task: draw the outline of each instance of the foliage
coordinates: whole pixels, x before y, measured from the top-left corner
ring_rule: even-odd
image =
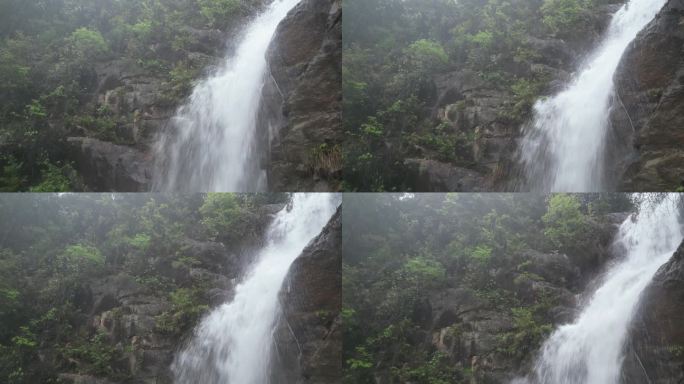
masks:
[[[551,250],[549,244],[560,240],[577,245],[567,250],[571,262],[587,252],[585,232],[575,230],[579,223],[605,219],[606,214],[632,208],[621,198],[596,195],[555,195],[550,197],[528,194],[350,194],[345,197],[345,211],[343,217],[343,337],[344,383],[373,383],[378,376],[390,382],[436,383],[459,383],[486,377],[487,361],[514,365],[531,358],[553,327],[554,318],[552,309],[560,302],[552,283],[534,272],[540,271],[530,255]],[[470,348],[463,348],[479,337],[492,338],[492,350],[478,351],[479,365],[474,365]],[[484,329],[482,321],[490,321],[494,312],[504,326]],[[584,211],[591,206],[602,207],[592,218]],[[563,287],[572,290],[577,282],[566,281]],[[528,289],[533,282],[544,282],[534,286],[540,289]]]
[[[178,335],[187,330],[194,325],[201,315],[208,310],[208,305],[204,304],[198,291],[185,288],[179,288],[170,294],[170,299],[172,306],[171,310],[163,313],[156,317],[156,327],[161,332],[174,335]]]
[[[343,151],[339,145],[330,145],[325,143],[311,150],[308,161],[311,172],[315,175],[320,175],[324,176],[333,175],[342,171],[344,164]]]
[[[108,46],[102,34],[97,30],[82,27],[75,30],[68,39],[70,53],[84,59],[95,59],[103,55],[109,51]]]
[[[233,15],[241,9],[241,5],[239,0],[198,0],[200,7],[200,13],[213,25],[220,25],[225,23]]]
[[[581,204],[576,195],[558,194],[552,196],[549,201],[548,210],[546,214],[541,218],[545,225],[544,234],[554,246],[564,249],[570,249],[578,239],[583,239],[587,229],[587,217],[581,210]]]
[[[64,174],[73,172],[73,169],[69,164],[62,167],[49,163],[45,163],[45,168],[42,172],[40,183],[30,188],[30,192],[69,192],[73,190],[71,180]]]
[[[223,267],[219,261],[211,265],[201,264],[206,261],[192,246],[210,236],[200,222],[200,209],[210,197],[203,194],[180,196],[152,194],[6,194],[0,198],[0,216],[7,219],[0,222],[0,370],[0,383],[57,383],[57,374],[67,372],[106,377],[117,382],[126,380],[130,370],[122,361],[131,358],[131,348],[137,348],[133,340],[121,339],[116,321],[124,321],[131,309],[117,298],[99,315],[111,334],[93,334],[93,303],[107,295],[120,295],[112,287],[122,284],[159,303],[162,312],[156,319],[156,328],[143,327],[137,331],[151,337],[156,333],[165,333],[179,339],[193,327],[208,307],[207,293],[213,286],[204,274],[193,273],[199,268]],[[289,201],[286,194],[239,195],[234,202],[249,215],[257,216],[263,205]],[[252,238],[246,237],[225,244],[227,252],[236,252]],[[252,227],[253,236],[260,238],[267,223]]]
[[[23,163],[18,162],[14,157],[5,157],[4,162],[0,160],[0,163],[5,163],[2,166],[2,173],[0,173],[0,192],[13,192],[19,190],[25,181],[25,176],[22,175],[22,167]]]
[[[501,335],[501,340],[502,344],[501,351],[506,354],[521,360],[538,350],[544,338],[551,332],[552,328],[551,324],[540,324],[535,317],[534,308],[525,307],[511,308],[511,311],[515,326],[515,330],[511,332]]]
[[[58,167],[70,160],[64,144],[68,137],[85,136],[121,144],[130,144],[131,137],[124,137],[122,127],[132,124],[125,97],[116,96],[124,102],[116,112],[101,113],[102,99],[96,97],[99,85],[97,68],[106,61],[123,68],[139,67],[134,73],[161,79],[164,85],[155,103],[172,109],[188,95],[194,80],[201,74],[200,69],[208,64],[207,55],[190,55],[198,47],[197,31],[209,29],[228,31],[258,12],[264,4],[262,0],[151,0],[99,1],[81,0],[55,1],[12,1],[0,1],[0,132],[3,154],[0,164],[0,189],[4,191],[45,191],[78,190],[83,188],[74,170],[68,170],[71,183],[68,187],[65,180],[56,180],[57,172],[46,164],[52,164]]]
[[[404,266],[404,270],[407,274],[408,278],[423,286],[427,285],[432,286],[444,281],[446,272],[442,265],[438,262],[433,260],[429,260],[423,257],[418,257],[407,260]]]
[[[112,375],[115,362],[120,358],[121,351],[117,350],[108,339],[107,335],[103,333],[98,333],[89,339],[67,344],[66,346],[62,347],[60,352],[63,354],[65,359],[72,359],[80,362],[79,369],[80,373],[91,374],[101,376]]]
[[[412,60],[413,60],[419,71],[426,71],[433,72],[445,67],[448,63],[448,57],[443,47],[437,42],[424,39],[420,39],[408,46],[406,54]]]
[[[498,123],[514,126],[522,124],[531,114],[535,102],[548,93],[553,71],[548,71],[549,61],[536,41],[560,38],[574,42],[592,39],[597,17],[596,6],[616,0],[385,0],[380,1],[346,0],[345,5],[342,78],[343,102],[343,126],[349,137],[344,146],[346,189],[350,191],[405,191],[420,187],[409,159],[429,159],[483,172],[478,155],[487,145],[477,133],[476,128],[484,129],[474,105],[481,105],[481,92],[445,92],[448,84],[477,84],[478,88],[507,101],[493,108]],[[499,167],[488,174],[494,181],[502,177]],[[396,103],[406,103],[405,107],[386,116]],[[446,119],[443,113],[455,106],[458,111]]]
[[[249,235],[253,225],[255,217],[249,210],[249,205],[244,204],[246,201],[239,196],[233,194],[211,193],[206,196],[204,204],[200,207],[199,211],[202,216],[201,224],[207,229],[209,234],[214,238],[229,241],[235,241]]]
[[[592,11],[591,7],[593,3],[587,0],[545,0],[540,10],[541,11],[544,25],[550,29],[553,33],[567,36],[583,26],[588,14]]]
[[[105,260],[99,249],[91,245],[85,244],[74,244],[66,247],[58,257],[58,261],[61,267],[65,270],[80,273],[95,272],[104,266]]]

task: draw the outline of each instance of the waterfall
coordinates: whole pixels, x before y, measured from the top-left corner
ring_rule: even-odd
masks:
[[[257,256],[256,261],[236,288],[233,300],[218,307],[205,317],[196,329],[193,338],[182,352],[176,356],[172,369],[177,384],[263,384],[268,382],[273,330],[276,325],[278,309],[278,294],[290,266],[312,239],[319,234],[336,210],[339,198],[330,194],[294,194],[291,210],[287,208],[279,212],[267,231],[266,244]]]
[[[638,34],[657,14],[668,0],[630,0],[613,17],[603,41],[589,56],[566,89],[553,97],[536,102],[533,121],[524,127],[520,155],[525,187],[537,191],[574,192],[595,192],[605,190],[603,161],[611,107],[616,103],[613,78],[625,51]]]
[[[186,104],[180,107],[155,145],[155,174],[153,180],[153,189],[157,191],[244,192],[262,191],[266,189],[266,175],[260,164],[263,156],[257,144],[256,129],[262,90],[267,71],[266,53],[278,25],[300,0],[274,0],[266,10],[249,25],[234,55],[227,58],[220,69],[212,76],[197,84]]]
[[[573,323],[562,326],[555,330],[543,346],[530,379],[513,381],[519,383],[560,384],[615,384],[619,382],[625,344],[630,323],[635,314],[640,297],[660,267],[668,261],[684,238],[683,228],[679,216],[679,196],[670,195],[660,201],[655,201],[647,196],[642,197],[638,214],[627,219],[621,226],[615,240],[615,252],[624,256],[607,271],[599,287],[593,294],[579,316]]]

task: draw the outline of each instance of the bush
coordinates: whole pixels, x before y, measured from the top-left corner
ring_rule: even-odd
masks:
[[[58,257],[58,262],[62,269],[79,274],[84,273],[90,273],[98,271],[105,265],[105,258],[97,248],[93,246],[79,243],[72,245],[66,247]]]
[[[330,176],[334,175],[342,170],[344,165],[344,157],[341,148],[337,145],[332,146],[327,144],[322,144],[318,147],[313,149],[310,154],[308,161],[311,172],[316,175],[323,176]]]
[[[80,58],[89,59],[95,59],[100,57],[107,53],[109,50],[108,46],[102,34],[98,31],[82,27],[74,31],[68,39],[68,43],[72,53],[76,55]]]
[[[408,279],[418,285],[424,287],[430,287],[441,284],[446,280],[446,271],[442,264],[437,261],[428,259],[423,257],[416,257],[408,260],[404,265],[403,271],[406,273]]]
[[[240,11],[241,5],[239,0],[199,0],[198,2],[200,6],[200,12],[213,26],[220,27],[225,27],[228,23],[227,21]]]
[[[22,169],[23,163],[19,162],[13,157],[6,157],[3,162],[4,163],[1,167],[2,171],[0,174],[0,192],[16,192],[20,190],[26,181],[26,178],[22,174]]]
[[[407,54],[413,61],[421,71],[435,71],[444,68],[448,62],[448,56],[440,43],[431,40],[421,39],[411,44],[407,50]]]
[[[514,331],[502,335],[501,339],[503,346],[499,351],[505,354],[521,359],[530,353],[537,350],[545,338],[553,329],[550,324],[540,324],[535,318],[534,313],[536,306],[531,308],[525,307],[512,308],[511,311],[515,327]]]
[[[567,35],[573,33],[581,24],[586,18],[591,2],[586,0],[545,0],[541,8],[542,18],[544,25],[550,29],[554,33],[561,35]]]
[[[79,362],[78,368],[80,373],[91,374],[100,376],[113,375],[113,365],[119,358],[121,353],[112,346],[107,338],[106,334],[99,333],[90,339],[76,342],[72,344],[68,344],[60,349],[60,351],[66,360],[74,360]]]
[[[40,183],[30,188],[30,192],[68,192],[73,190],[71,182],[67,176],[65,176],[65,172],[69,172],[74,171],[72,167],[68,165],[61,167],[55,165],[48,162],[45,162],[45,168],[41,174],[41,179]]]
[[[584,238],[588,220],[587,216],[582,213],[580,201],[577,196],[564,194],[558,194],[551,197],[548,203],[548,211],[541,219],[545,225],[544,235],[550,241],[552,245],[565,250],[570,249]]]
[[[201,223],[205,227],[212,238],[231,242],[236,241],[249,234],[252,229],[251,221],[253,217],[247,208],[242,205],[243,203],[238,195],[227,193],[211,193],[207,195],[203,204],[200,208],[200,213],[202,217]]]
[[[178,335],[186,331],[195,324],[201,315],[209,309],[208,305],[202,303],[202,298],[197,290],[185,288],[179,288],[170,294],[170,300],[173,308],[156,317],[156,327],[160,332],[173,335]]]

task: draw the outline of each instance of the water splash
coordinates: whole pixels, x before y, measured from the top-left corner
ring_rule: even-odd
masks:
[[[300,0],[275,0],[268,8],[250,24],[234,55],[226,59],[221,69],[212,76],[197,85],[186,104],[179,109],[167,128],[161,135],[155,147],[156,168],[152,188],[157,191],[242,192],[253,192],[266,190],[266,175],[260,163],[263,156],[257,145],[256,128],[262,90],[267,70],[266,53],[278,25]]]
[[[202,320],[188,346],[175,359],[172,368],[176,384],[263,384],[268,382],[273,330],[275,326],[278,310],[278,294],[290,266],[310,241],[319,234],[336,210],[339,200],[334,194],[294,194],[292,208],[281,210],[268,230],[266,246],[260,251],[255,264],[237,287],[234,299],[217,308]]]
[[[641,202],[638,215],[630,217],[621,225],[615,241],[615,250],[625,256],[607,271],[599,288],[595,291],[577,319],[573,323],[561,326],[545,342],[530,378],[514,381],[514,383],[557,384],[615,384],[619,382],[628,330],[637,309],[640,297],[660,267],[668,261],[682,241],[684,235],[678,207],[679,195],[670,195],[661,201],[645,198]]]
[[[533,121],[525,127],[520,153],[521,162],[524,170],[525,188],[537,191],[570,192],[599,192],[607,189],[605,182],[604,156],[610,113],[615,97],[613,79],[625,50],[638,34],[657,14],[668,0],[631,0],[614,15],[603,41],[589,57],[566,89],[550,99],[538,101],[535,106]]]

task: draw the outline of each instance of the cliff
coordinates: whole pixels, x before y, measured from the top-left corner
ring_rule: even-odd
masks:
[[[681,24],[684,17],[684,3],[680,0],[670,0],[656,18],[641,32],[625,54],[615,78],[617,94],[616,105],[611,116],[613,128],[611,135],[614,141],[612,150],[609,154],[616,175],[624,175],[615,181],[621,191],[674,191],[684,186],[684,118],[682,114],[684,107],[684,86],[682,82],[684,71],[684,29]]]
[[[338,146],[342,141],[341,118],[341,86],[342,34],[341,28],[342,4],[341,0],[305,0],[296,6],[280,24],[268,52],[270,76],[264,88],[262,103],[262,115],[259,129],[268,155],[265,166],[268,171],[269,189],[275,191],[334,191],[340,189],[342,166],[341,150]]]
[[[684,242],[675,253],[670,261],[660,269],[641,298],[641,306],[631,328],[630,339],[627,349],[624,370],[625,383],[642,383],[646,382],[654,384],[679,383],[684,381],[684,330],[682,326],[684,322],[684,257]]]
[[[342,371],[342,331],[341,304],[342,265],[341,236],[341,214],[339,210],[319,236],[311,242],[291,267],[280,294],[282,314],[275,333],[275,356],[274,383],[291,384],[328,384],[341,383]]]

